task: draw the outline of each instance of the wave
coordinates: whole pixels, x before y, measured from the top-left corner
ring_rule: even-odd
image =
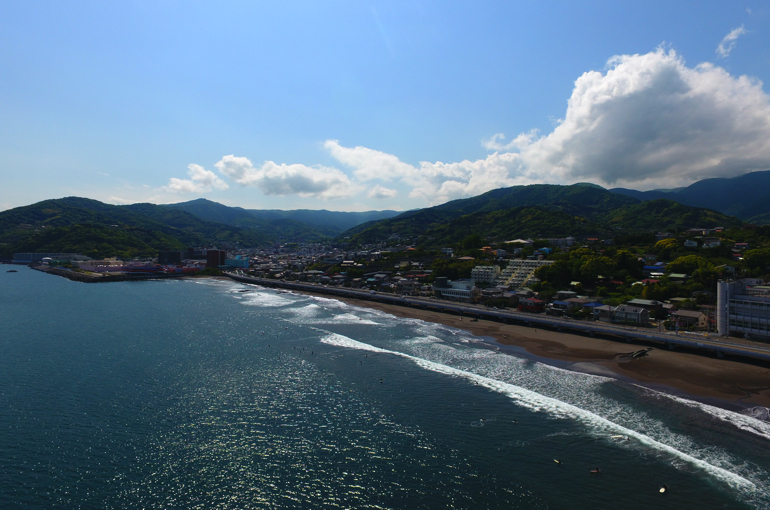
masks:
[[[329,333],[320,340],[323,343],[340,347],[394,355],[408,359],[421,368],[437,373],[465,379],[475,384],[507,396],[519,406],[532,411],[545,413],[554,418],[571,419],[587,425],[594,431],[609,435],[620,435],[629,437],[637,443],[669,455],[678,460],[695,467],[736,489],[751,493],[758,491],[756,484],[744,477],[685,452],[642,433],[613,422],[588,410],[513,384],[470,372],[401,352],[381,348],[334,333]]]

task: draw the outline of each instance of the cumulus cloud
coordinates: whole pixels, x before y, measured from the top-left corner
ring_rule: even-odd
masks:
[[[728,57],[731,52],[734,48],[737,43],[737,38],[746,33],[746,29],[742,26],[734,29],[724,37],[718,46],[716,51],[718,58],[724,58]]]
[[[414,167],[401,161],[394,155],[359,146],[352,148],[342,147],[337,140],[327,140],[323,145],[335,159],[343,164],[354,168],[356,177],[362,180],[382,179],[389,180],[407,177],[414,172]]]
[[[398,194],[397,190],[387,188],[377,184],[367,193],[367,197],[371,199],[388,199],[396,197]]]
[[[354,183],[341,171],[335,168],[320,166],[307,166],[300,164],[277,164],[269,160],[256,168],[248,158],[231,155],[224,157],[215,165],[223,175],[244,186],[254,186],[267,195],[286,195],[297,194],[304,197],[315,197],[324,199],[343,198],[348,197],[360,191],[362,187]]]
[[[190,179],[185,179],[171,178],[165,189],[174,193],[199,193],[211,191],[213,189],[225,190],[229,187],[226,182],[213,173],[196,164],[191,164],[187,166]]]
[[[759,81],[744,76],[732,77],[723,69],[706,62],[690,69],[675,52],[660,49],[647,54],[615,57],[609,61],[609,70],[604,74],[594,71],[585,73],[576,81],[564,120],[551,133],[520,148],[524,166],[544,181],[571,182],[586,180],[606,185],[626,185],[645,188],[677,186],[713,176],[731,176],[770,167],[770,102]]]
[[[528,145],[537,137],[538,131],[536,128],[526,133],[522,133],[509,142],[504,144],[505,136],[503,133],[498,133],[492,136],[490,139],[482,141],[482,146],[488,150],[501,151],[518,150]]]
[[[247,157],[225,156],[215,165],[221,174],[242,185],[255,187],[268,195],[298,195],[325,199],[346,198],[364,192],[369,199],[395,198],[398,191],[382,185],[391,181],[410,188],[409,197],[434,205],[453,199],[474,196],[493,189],[522,184],[592,182],[608,187],[619,186],[646,189],[682,186],[703,178],[736,176],[750,171],[770,169],[770,100],[760,81],[744,76],[735,77],[709,62],[690,67],[674,52],[660,48],[646,54],[611,57],[604,71],[589,71],[576,79],[564,116],[549,134],[541,136],[535,129],[509,139],[497,132],[481,145],[494,153],[476,161],[404,163],[395,155],[365,147],[345,147],[336,140],[324,141],[324,149],[351,174],[332,167],[266,162],[256,168]],[[189,180],[172,179],[168,188],[180,190],[217,187],[215,175],[191,164]],[[742,26],[726,37],[725,51],[729,53],[729,44],[744,32]]]
[[[577,79],[564,117],[550,134],[540,137],[535,130],[518,135],[508,142],[501,132],[482,142],[483,147],[496,152],[483,159],[452,163],[422,162],[416,167],[402,162],[394,156],[361,147],[347,149],[334,140],[325,144],[330,153],[342,163],[353,167],[359,179],[396,179],[413,187],[409,196],[434,204],[457,198],[477,195],[492,189],[520,184],[592,182],[606,186],[625,186],[640,189],[662,188],[686,185],[703,178],[732,176],[770,168],[770,100],[759,81],[745,76],[733,77],[723,69],[710,63],[689,67],[675,52],[658,49],[647,54],[617,56],[610,59],[605,72],[589,71]]]

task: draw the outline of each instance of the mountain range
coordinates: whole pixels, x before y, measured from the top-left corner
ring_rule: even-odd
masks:
[[[299,210],[255,210],[227,206],[204,199],[165,205],[144,203],[118,206],[78,197],[47,200],[0,213],[0,258],[8,258],[12,253],[28,251],[81,252],[94,256],[149,256],[164,248],[180,249],[189,246],[256,247],[276,243],[328,241],[334,239],[351,246],[394,240],[431,248],[455,244],[473,233],[498,241],[522,237],[543,237],[597,234],[617,234],[662,230],[681,230],[694,227],[737,226],[743,222],[770,224],[770,170],[731,178],[707,179],[676,190],[639,191],[620,188],[608,190],[592,184],[518,186],[496,189],[475,197],[455,200],[438,206],[404,212],[390,211],[347,212]]]
[[[762,224],[770,224],[770,171],[758,171],[731,178],[711,178],[698,181],[686,187],[669,190],[638,191],[624,188],[613,188],[608,191],[645,201],[659,199],[667,199],[689,206],[711,209],[728,215],[735,216],[749,223]]]

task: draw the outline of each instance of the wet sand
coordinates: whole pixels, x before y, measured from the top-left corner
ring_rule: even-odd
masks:
[[[742,362],[696,354],[654,348],[644,357],[633,359],[627,355],[650,346],[605,339],[483,320],[471,322],[470,318],[429,310],[403,307],[371,301],[332,297],[360,307],[376,309],[400,317],[413,318],[466,330],[477,336],[492,338],[503,352],[507,351],[526,356],[538,361],[581,372],[611,377],[686,398],[733,410],[757,405],[770,408],[770,366]]]

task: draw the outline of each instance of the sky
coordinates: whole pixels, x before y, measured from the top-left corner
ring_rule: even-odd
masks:
[[[86,197],[113,204],[181,202],[201,198],[250,209],[405,210],[430,206],[508,186],[537,183],[564,184],[583,182],[645,190],[684,186],[704,178],[733,176],[770,168],[770,5],[766,0],[628,1],[317,1],[72,1],[0,2],[0,211],[66,195]]]

